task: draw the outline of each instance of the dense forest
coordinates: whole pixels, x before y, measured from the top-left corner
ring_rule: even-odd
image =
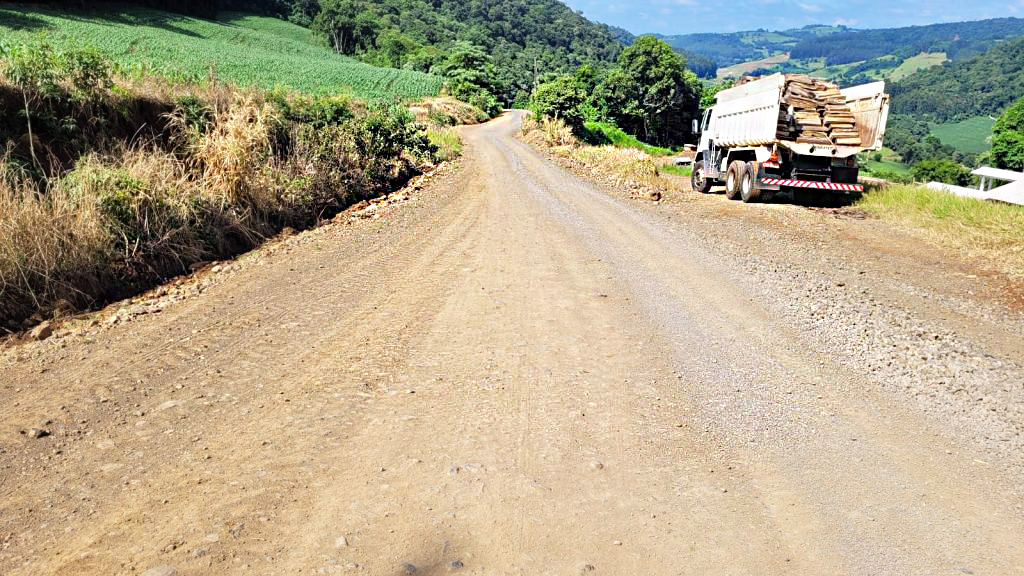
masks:
[[[950,60],[961,60],[984,52],[1000,40],[1024,35],[1024,18],[1002,18],[970,22],[962,22],[877,30],[847,31],[818,38],[804,40],[789,50],[792,59],[824,58],[827,65],[853,63],[892,55],[905,59],[923,52],[944,52]]]
[[[999,115],[1024,92],[1024,37],[1002,43],[985,53],[964,61],[950,63],[920,71],[890,86],[889,90],[893,98],[893,112],[939,122],[952,121],[980,115]]]

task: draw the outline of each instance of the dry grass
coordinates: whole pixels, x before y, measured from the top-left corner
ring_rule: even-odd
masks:
[[[526,141],[549,150],[556,155],[566,159],[575,168],[584,170],[616,187],[629,189],[632,195],[660,200],[664,193],[680,194],[686,190],[677,180],[664,177],[660,172],[655,159],[645,152],[634,148],[620,148],[613,146],[592,146],[580,144],[571,130],[561,119],[543,119],[539,121],[531,117],[524,120],[523,134]]]
[[[195,157],[202,160],[203,188],[213,198],[223,203],[249,207],[265,214],[275,209],[276,196],[269,181],[271,176],[270,165],[272,154],[270,137],[272,124],[279,121],[272,107],[266,103],[257,102],[252,95],[248,95],[215,112],[213,128],[202,137],[196,147]]]
[[[109,237],[101,225],[93,202],[66,193],[43,195],[39,194],[36,187],[6,170],[0,176],[0,246],[0,319],[22,316],[26,305],[41,309],[60,300],[76,301],[83,293],[94,292],[101,282],[100,271],[106,262],[105,256],[109,251]]]
[[[562,119],[543,118],[538,120],[531,116],[523,120],[522,130],[525,138],[528,142],[552,148],[570,148],[577,147],[579,143],[572,130]]]
[[[63,311],[92,307],[133,293],[169,277],[187,272],[193,263],[239,254],[285,226],[299,229],[310,226],[360,200],[391,191],[415,174],[415,165],[429,160],[413,125],[391,109],[364,111],[354,104],[345,119],[323,124],[321,115],[311,120],[286,119],[282,103],[255,92],[239,92],[216,86],[201,94],[154,82],[133,86],[117,87],[129,110],[141,110],[140,118],[160,118],[167,131],[154,136],[126,140],[96,128],[98,138],[89,151],[43,175],[24,169],[25,159],[17,157],[17,127],[5,134],[11,153],[0,157],[0,330],[16,330]],[[446,153],[455,154],[461,145],[454,130],[440,128],[434,136]],[[186,96],[205,111],[198,125],[177,103]],[[303,101],[299,113],[333,110],[330,105],[317,108]]]
[[[442,126],[469,125],[485,122],[488,118],[486,114],[478,108],[469,104],[448,96],[443,96],[420,100],[408,108],[414,115],[418,122],[434,126]]]
[[[602,146],[598,147],[584,146],[573,150],[572,156],[588,168],[605,172],[611,177],[616,185],[621,186],[637,183],[652,186],[659,184],[660,176],[657,166],[651,157],[645,153],[638,150],[616,148],[612,146]]]
[[[887,221],[892,222],[933,243],[959,252],[969,259],[989,262],[1002,271],[1018,278],[1024,278],[1024,207],[957,196],[944,192],[911,185],[892,185],[866,193],[857,206]]]

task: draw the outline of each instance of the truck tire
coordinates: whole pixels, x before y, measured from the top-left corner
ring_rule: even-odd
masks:
[[[741,168],[739,182],[740,194],[741,198],[744,203],[756,202],[760,200],[761,196],[761,192],[757,187],[757,179],[758,167],[755,162],[746,162]]]
[[[726,174],[725,187],[725,194],[728,199],[733,200],[737,199],[740,194],[740,180],[745,169],[745,162],[738,160],[734,160],[729,166]]]
[[[704,160],[692,164],[691,181],[692,190],[705,194],[709,193],[711,189],[711,182],[706,176],[706,171],[704,167]]]

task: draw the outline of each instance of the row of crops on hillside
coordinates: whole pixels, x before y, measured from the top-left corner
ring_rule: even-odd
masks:
[[[210,21],[156,11],[131,8],[93,12],[0,8],[0,34],[8,41],[29,41],[44,35],[49,43],[93,47],[104,53],[123,69],[154,73],[182,80],[202,80],[212,75],[221,81],[267,89],[284,86],[311,93],[348,93],[358,98],[373,99],[415,99],[437,95],[442,85],[442,78],[413,71],[379,68],[339,55],[311,40],[307,30],[279,20],[249,16]]]

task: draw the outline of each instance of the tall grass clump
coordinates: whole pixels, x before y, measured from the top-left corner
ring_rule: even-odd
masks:
[[[540,144],[550,147],[576,147],[579,143],[571,127],[563,120],[559,118],[542,117],[538,119],[532,115],[523,120],[522,131],[527,140],[536,144]]]
[[[408,110],[387,102],[368,106],[343,97],[310,96],[282,91],[267,93],[218,85],[181,85],[155,80],[115,78],[109,66],[82,71],[96,54],[62,51],[40,44],[5,48],[0,54],[0,100],[12,113],[0,120],[5,153],[0,158],[0,329],[14,330],[63,310],[93,306],[129,294],[165,278],[188,271],[193,263],[232,255],[252,247],[284,227],[306,228],[354,203],[395,189],[438,157],[438,148]]]
[[[981,259],[992,263],[1005,272],[1018,277],[1024,277],[1024,207],[996,202],[956,196],[947,192],[911,185],[889,185],[865,193],[857,206],[883,219],[897,224],[935,244],[958,251],[970,258]]]
[[[428,129],[427,133],[430,143],[437,148],[436,158],[441,161],[450,161],[460,156],[462,152],[462,141],[458,134],[453,128],[447,127],[433,127]]]

